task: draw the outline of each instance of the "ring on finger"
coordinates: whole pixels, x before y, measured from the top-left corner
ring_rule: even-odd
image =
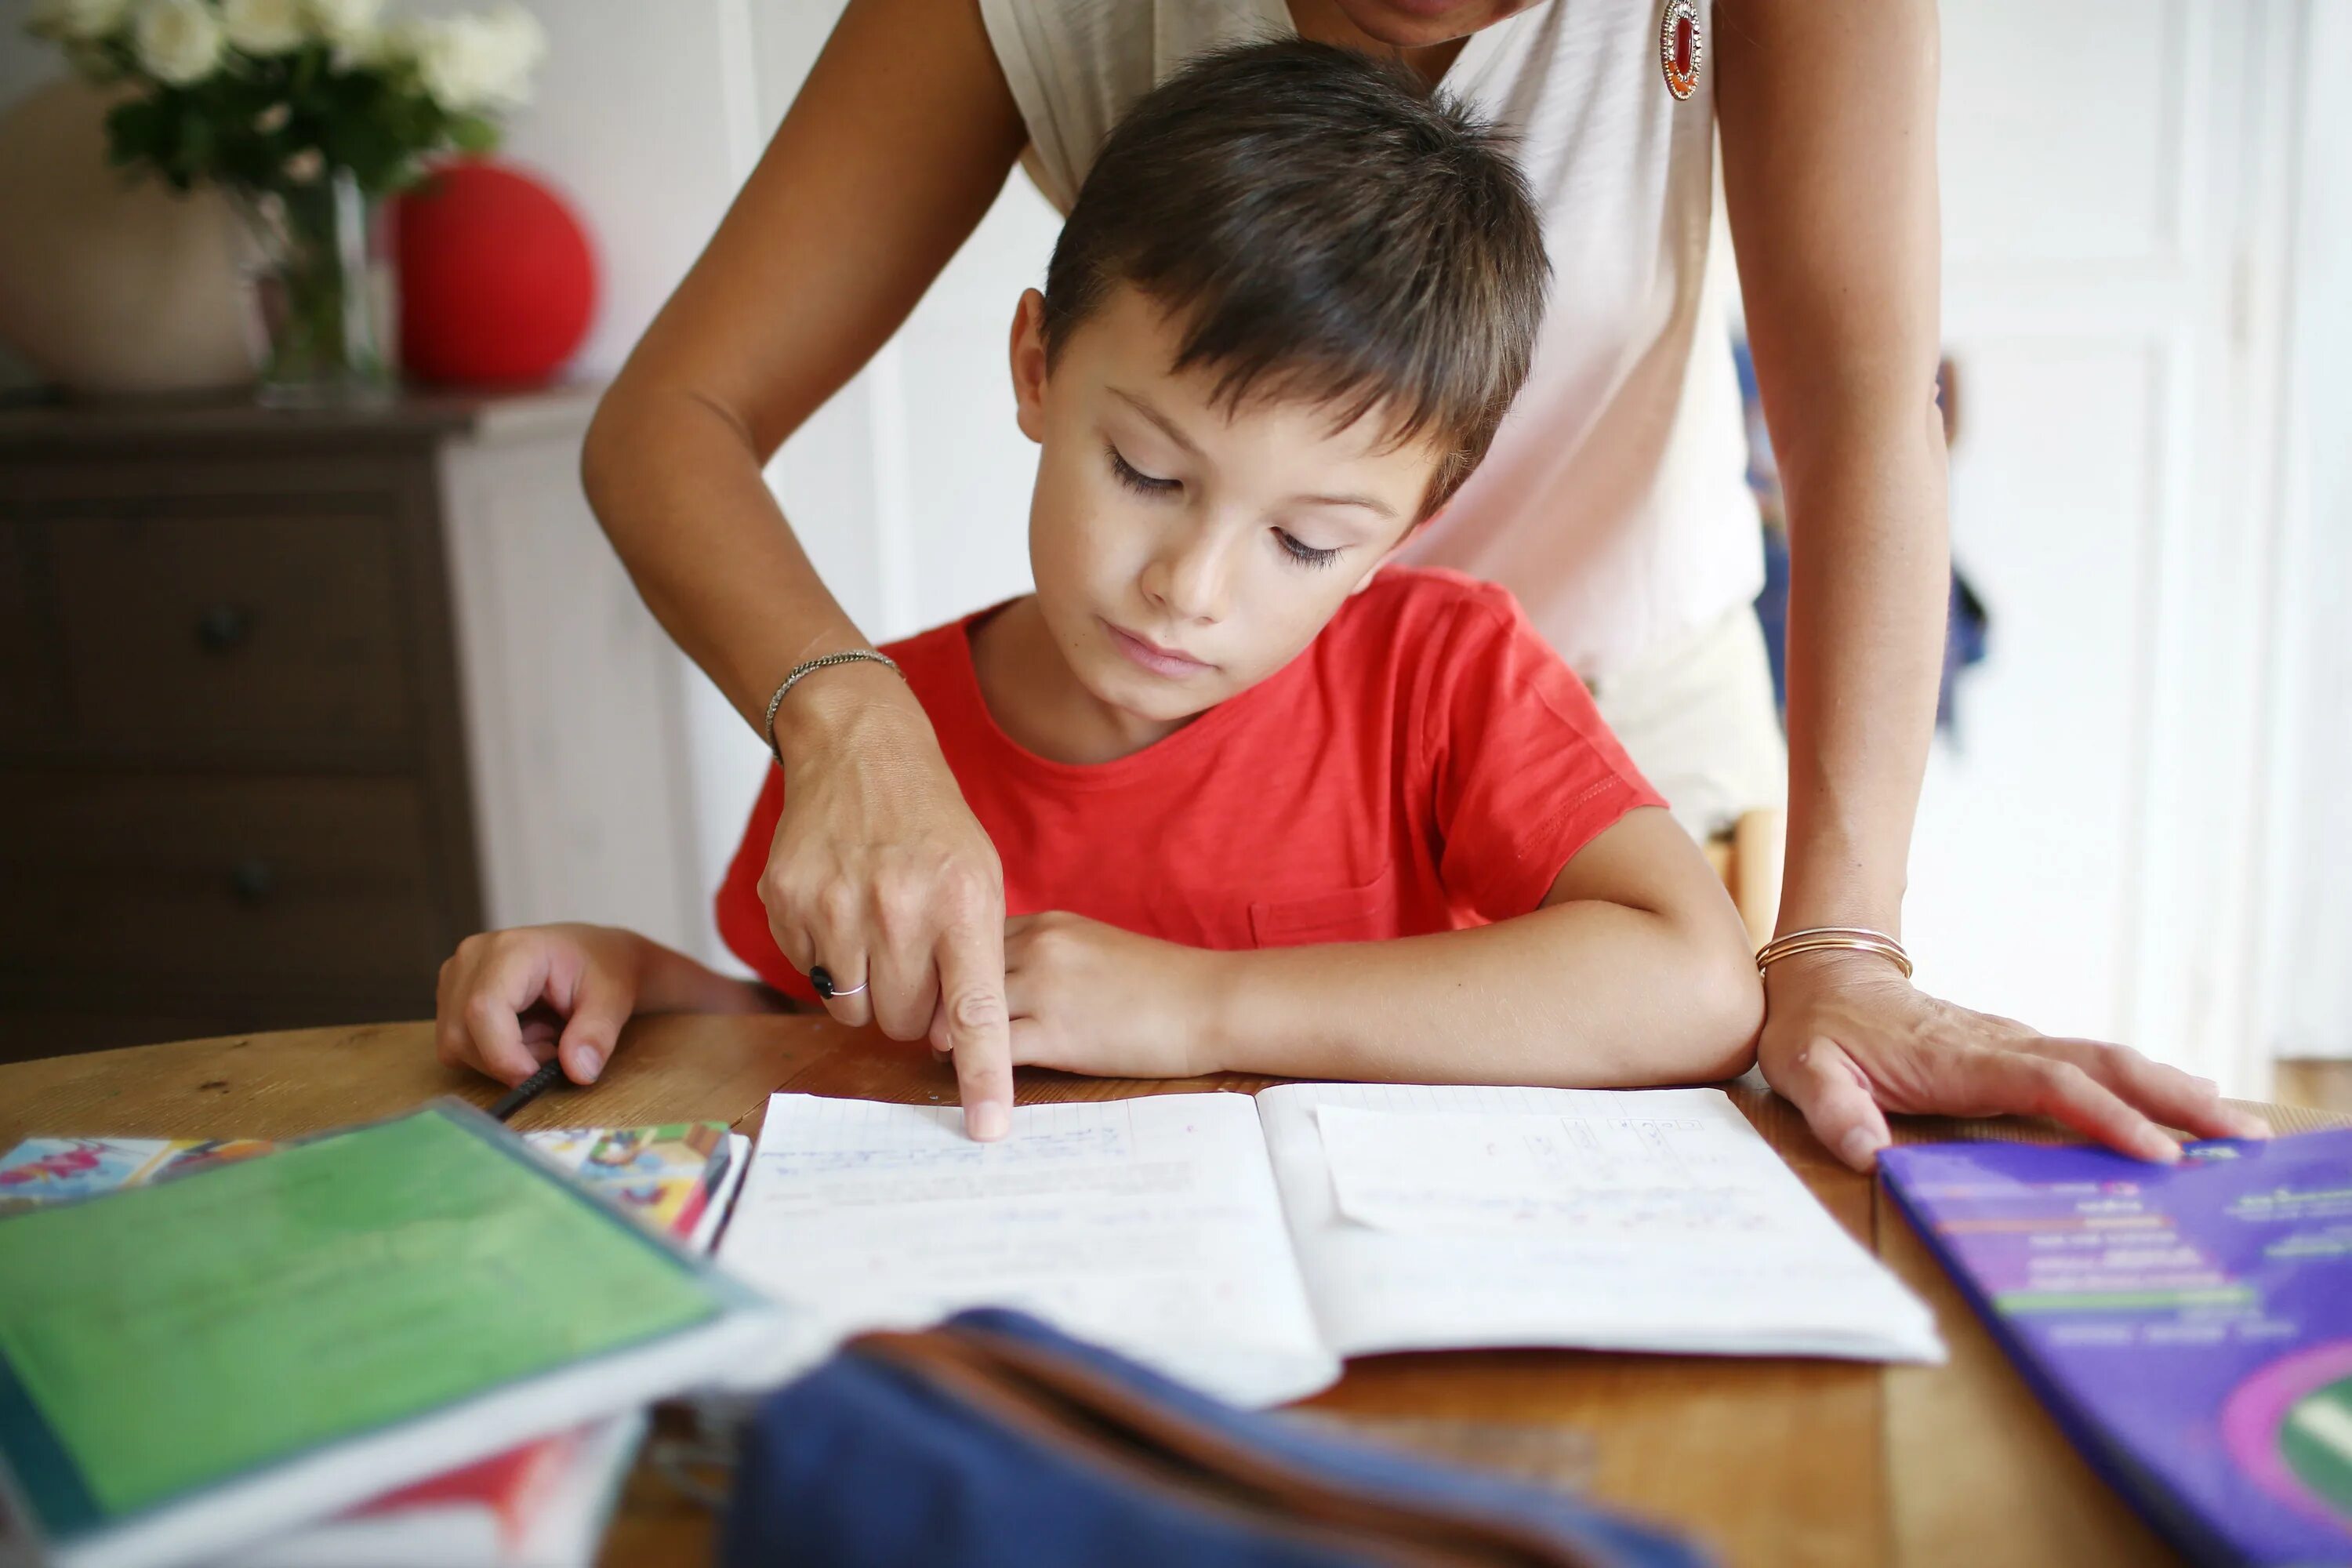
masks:
[[[862,982],[852,987],[840,987],[825,965],[819,964],[812,967],[808,974],[812,984],[821,998],[827,1001],[856,995],[867,991],[867,982]]]

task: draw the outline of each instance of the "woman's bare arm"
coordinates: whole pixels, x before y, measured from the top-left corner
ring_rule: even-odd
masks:
[[[1716,91],[1723,126],[1725,180],[1758,374],[1791,520],[1792,596],[1790,636],[1790,840],[1783,898],[1783,924],[1861,924],[1898,931],[1908,842],[1932,725],[1942,651],[1948,576],[1944,444],[1933,397],[1940,342],[1936,154],[1937,23],[1933,0],[1721,1],[1717,9]]]
[[[793,666],[822,653],[869,645],[818,577],[761,476],[768,458],[895,331],[995,198],[1026,136],[972,0],[853,0],[743,191],[607,392],[586,438],[582,474],[591,504],[654,614],[751,724],[760,725],[772,688]],[[1004,1126],[1012,1091],[1003,993],[1001,872],[992,847],[964,804],[920,708],[879,666],[851,665],[802,681],[776,716],[789,797],[761,889],[780,949],[801,968],[821,962],[845,985],[866,980],[867,993],[833,1004],[835,1016],[954,1048],[970,1126],[985,1136]]]

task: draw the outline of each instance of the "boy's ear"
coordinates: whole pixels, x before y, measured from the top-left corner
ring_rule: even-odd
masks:
[[[1036,289],[1025,289],[1017,305],[1010,337],[1010,367],[1020,429],[1034,442],[1042,444],[1045,426],[1043,402],[1047,373],[1044,330],[1044,298]]]

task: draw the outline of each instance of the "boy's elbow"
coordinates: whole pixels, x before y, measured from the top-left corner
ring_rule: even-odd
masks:
[[[1745,958],[1724,977],[1714,1017],[1715,1033],[1710,1037],[1719,1048],[1711,1069],[1710,1081],[1721,1081],[1741,1076],[1756,1065],[1759,1041],[1765,1016],[1765,996],[1761,982],[1750,961]]]
[[[1764,989],[1744,939],[1728,943],[1710,931],[1704,941],[1693,940],[1696,952],[1689,973],[1684,1037],[1688,1047],[1685,1064],[1691,1082],[1718,1082],[1740,1076],[1753,1067],[1765,1009]]]

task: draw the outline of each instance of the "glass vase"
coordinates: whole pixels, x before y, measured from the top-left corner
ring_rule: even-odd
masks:
[[[231,188],[227,194],[247,237],[245,279],[248,336],[259,372],[256,398],[266,406],[287,408],[351,407],[388,404],[396,390],[395,335],[396,286],[385,204],[363,192],[348,170],[335,169],[307,184],[261,190]]]

